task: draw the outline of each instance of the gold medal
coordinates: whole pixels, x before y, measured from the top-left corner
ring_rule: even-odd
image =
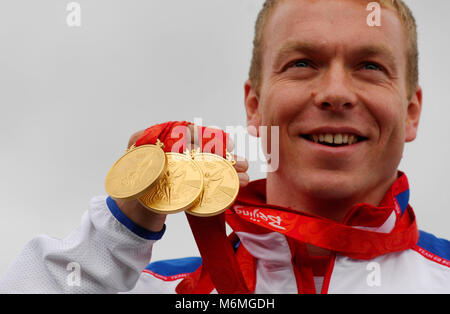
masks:
[[[217,215],[225,211],[235,200],[239,191],[239,178],[234,167],[234,162],[228,152],[227,155],[227,160],[218,155],[209,153],[201,153],[197,152],[193,154],[193,158],[201,167],[204,177],[204,186],[202,194],[196,204],[191,208],[186,211],[192,215],[205,217]]]
[[[198,199],[203,189],[203,174],[200,167],[192,158],[190,154],[166,153],[167,162],[167,166],[164,174],[155,186],[145,194],[139,198],[140,203],[145,207],[157,213],[166,214],[176,213],[187,209],[193,205]]]
[[[146,191],[154,186],[162,176],[166,167],[166,156],[162,149],[163,145],[158,139],[157,145],[145,145],[137,147],[132,146],[112,167],[108,173],[105,182],[105,187],[106,191],[112,198],[128,200],[135,199],[146,193]]]

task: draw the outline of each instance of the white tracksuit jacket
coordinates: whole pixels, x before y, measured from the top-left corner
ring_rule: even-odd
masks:
[[[111,198],[97,197],[90,202],[90,207],[83,217],[81,225],[66,238],[61,240],[43,236],[39,236],[30,241],[0,280],[0,293],[175,293],[175,288],[186,275],[196,270],[201,265],[201,257],[195,257],[150,263],[152,244],[163,236],[164,230],[159,233],[153,233],[145,230],[136,225],[123,214]],[[355,260],[344,256],[335,256],[333,265],[324,277],[315,277],[316,290],[325,293],[450,293],[450,242],[421,231],[418,244],[412,249],[400,252],[382,255],[370,261]],[[277,233],[257,235],[239,231],[238,235],[242,244],[257,259],[256,293],[297,293],[297,286],[291,260],[291,252],[284,235]],[[392,219],[388,219],[382,228],[387,227]]]

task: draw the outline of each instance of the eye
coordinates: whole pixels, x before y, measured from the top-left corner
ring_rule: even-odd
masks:
[[[301,60],[298,60],[292,63],[291,66],[292,67],[301,68],[305,68],[309,66],[310,66],[310,62],[308,60],[304,60],[305,59]]]
[[[367,62],[363,64],[363,68],[366,70],[379,71],[383,71],[384,69],[383,67],[375,63],[371,62]]]
[[[305,59],[300,59],[302,60],[296,60],[289,63],[283,68],[283,72],[284,71],[291,69],[299,68],[304,68],[304,69],[313,67],[313,63],[309,60]]]

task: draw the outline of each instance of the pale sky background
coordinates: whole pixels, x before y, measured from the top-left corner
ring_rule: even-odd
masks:
[[[0,142],[2,146],[0,168],[0,235],[2,250],[0,257],[0,277],[27,242],[40,233],[62,239],[78,226],[91,198],[105,193],[103,184],[107,171],[122,153],[130,135],[136,131],[162,121],[202,118],[204,124],[222,127],[245,125],[243,84],[247,77],[251,54],[254,22],[263,0],[81,0],[81,28],[70,28],[66,23],[68,1],[54,0],[1,0],[0,5]],[[424,91],[424,107],[418,139],[407,146],[400,169],[407,173],[411,186],[411,203],[417,216],[419,228],[445,238],[450,238],[449,183],[450,166],[448,160],[450,148],[446,138],[450,133],[450,104],[448,99],[450,64],[450,19],[445,18],[450,10],[450,0],[407,0],[416,17],[419,26],[420,60],[420,81]],[[168,217],[166,235],[154,247],[153,260],[199,255],[183,213]],[[259,163],[252,163],[249,172],[252,179],[260,179]]]

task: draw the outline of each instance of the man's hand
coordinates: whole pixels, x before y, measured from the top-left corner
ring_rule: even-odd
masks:
[[[155,232],[161,231],[164,225],[167,215],[155,213],[147,209],[140,204],[138,200],[133,200],[129,201],[123,200],[115,200],[118,206],[126,216],[138,225],[150,231]],[[249,177],[246,172],[248,169],[248,162],[243,158],[237,156],[233,156],[236,161],[235,168],[238,173],[241,188],[249,184]],[[128,143],[128,148],[130,148],[141,136],[144,130],[140,130],[132,135]],[[230,151],[234,149],[234,143],[230,138],[227,142],[227,150]],[[191,136],[191,149],[198,147],[197,139]],[[192,135],[194,133],[194,125],[189,126]]]

